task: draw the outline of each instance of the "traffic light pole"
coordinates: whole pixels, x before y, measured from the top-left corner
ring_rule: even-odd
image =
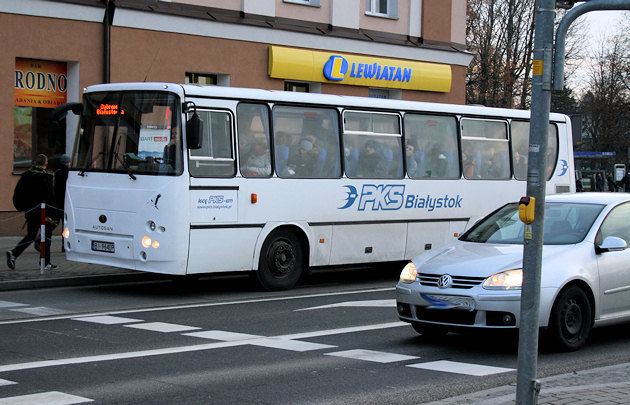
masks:
[[[551,94],[553,86],[557,90],[563,89],[564,41],[568,27],[573,20],[588,11],[599,10],[630,10],[630,0],[592,0],[576,7],[570,11],[560,24],[557,37],[555,64],[554,60],[554,28],[555,10],[557,3],[571,7],[574,1],[537,0],[535,7],[535,31],[533,59],[531,120],[530,121],[527,186],[527,197],[535,201],[533,221],[526,226],[523,255],[523,280],[522,284],[519,333],[516,404],[536,404],[541,385],[536,379],[539,321],[541,275],[546,184],[546,162]],[[555,83],[551,80],[554,71]]]

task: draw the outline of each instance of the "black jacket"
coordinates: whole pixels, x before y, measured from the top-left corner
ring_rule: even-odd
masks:
[[[29,209],[36,207],[43,202],[49,205],[54,205],[53,177],[43,169],[34,166],[21,175],[24,183],[22,191],[24,194],[24,198],[28,203]],[[57,217],[54,213],[53,209],[47,210],[46,216]],[[39,211],[37,210],[28,212],[27,215],[39,215]]]

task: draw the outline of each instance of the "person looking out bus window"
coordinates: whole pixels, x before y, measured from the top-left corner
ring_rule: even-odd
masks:
[[[299,142],[297,155],[294,156],[289,165],[291,170],[296,176],[305,177],[313,176],[317,161],[318,156],[313,146],[313,142],[307,139],[304,139]]]
[[[416,160],[414,155],[415,153],[415,148],[413,145],[409,144],[406,147],[406,154],[407,172],[409,176],[410,177],[411,177],[415,176],[418,168],[418,164]]]
[[[261,139],[255,139],[253,143],[253,149],[242,168],[242,175],[256,177],[265,177],[270,175],[271,171],[271,166],[270,157],[265,140]]]
[[[359,156],[357,167],[357,173],[358,177],[382,177],[385,175],[382,156],[377,151],[377,143],[373,140],[369,140],[365,143],[364,147]]]

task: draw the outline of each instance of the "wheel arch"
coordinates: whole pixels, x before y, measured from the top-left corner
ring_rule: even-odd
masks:
[[[598,310],[596,302],[594,293],[592,288],[588,282],[582,279],[573,279],[564,284],[561,288],[558,288],[549,307],[549,311],[545,314],[546,318],[544,324],[545,325],[549,325],[549,318],[554,304],[555,304],[558,297],[563,291],[573,286],[579,287],[586,295],[588,299],[591,306],[591,323],[594,324],[595,319],[597,319],[597,314]]]
[[[260,232],[256,245],[252,265],[252,269],[258,271],[260,258],[263,245],[270,235],[280,230],[287,230],[293,233],[304,248],[304,252],[308,252],[308,254],[304,255],[304,266],[308,267],[311,262],[312,253],[311,246],[312,233],[308,224],[297,222],[292,223],[267,223]]]

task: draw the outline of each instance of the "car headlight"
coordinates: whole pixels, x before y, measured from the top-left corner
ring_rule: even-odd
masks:
[[[412,283],[416,280],[417,274],[417,270],[415,265],[413,262],[409,262],[404,268],[401,273],[400,276],[400,281],[404,283]]]
[[[492,275],[485,280],[483,284],[483,288],[488,289],[504,290],[517,289],[521,289],[522,283],[522,269],[513,269]]]

